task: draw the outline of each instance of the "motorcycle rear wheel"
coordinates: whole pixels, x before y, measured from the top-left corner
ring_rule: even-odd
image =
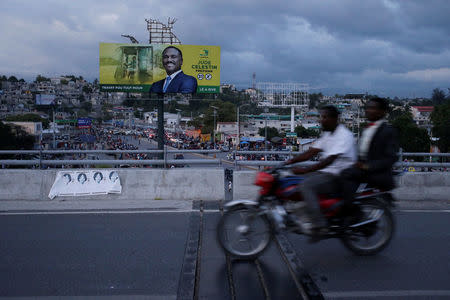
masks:
[[[346,228],[342,241],[345,246],[354,253],[358,255],[365,256],[373,255],[381,251],[388,245],[392,238],[395,225],[393,215],[387,204],[377,199],[371,199],[365,200],[358,204],[359,208],[362,213],[360,218],[355,222],[350,223]],[[369,222],[366,224],[363,222]]]
[[[236,258],[246,260],[253,259],[261,255],[270,243],[272,232],[270,223],[264,215],[259,214],[258,210],[245,207],[237,207],[226,211],[220,220],[217,227],[217,237],[220,245],[226,253]]]

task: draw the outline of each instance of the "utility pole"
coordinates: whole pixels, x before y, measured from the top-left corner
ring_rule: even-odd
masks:
[[[211,106],[212,109],[213,107],[214,113],[214,118],[213,137],[213,141],[214,151],[216,148],[216,144],[215,140],[216,140],[215,136],[216,124],[216,113],[218,108],[214,106]]]
[[[53,106],[53,123],[52,127],[53,131],[53,150],[56,150],[56,145],[55,130],[55,110]]]
[[[181,44],[181,42],[172,31],[174,23],[176,22],[176,19],[169,18],[167,24],[168,25],[164,24],[158,20],[154,19],[144,19],[147,23],[147,30],[149,33],[149,44]],[[157,132],[158,138],[158,150],[164,150],[164,94],[158,94],[157,97],[158,128]],[[160,159],[164,159],[164,155],[162,152],[160,155]]]
[[[251,105],[248,103],[247,103],[237,106],[237,133],[236,146],[236,150],[238,150],[238,146],[240,149],[240,108],[246,106]]]
[[[268,108],[265,108],[265,138],[264,143],[265,147],[264,150],[267,151],[267,116]],[[265,161],[267,161],[267,156],[265,153]]]
[[[240,106],[238,106],[237,109],[237,131],[236,142],[235,149],[238,150],[238,148],[240,145],[240,127],[239,116],[239,112]]]

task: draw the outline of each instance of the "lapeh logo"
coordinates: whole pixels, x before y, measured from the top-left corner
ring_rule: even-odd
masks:
[[[207,49],[202,49],[200,53],[200,57],[203,58],[207,58],[209,55],[209,50]]]

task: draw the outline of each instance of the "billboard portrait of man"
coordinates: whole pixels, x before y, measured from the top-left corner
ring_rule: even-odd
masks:
[[[183,63],[183,59],[181,50],[173,46],[167,46],[162,53],[162,63],[167,75],[165,79],[153,83],[150,89],[150,93],[195,93],[197,89],[197,80],[192,76],[184,74],[181,68]]]

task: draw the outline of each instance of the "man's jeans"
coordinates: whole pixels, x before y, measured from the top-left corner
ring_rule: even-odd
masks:
[[[300,183],[300,192],[303,198],[307,205],[307,210],[312,219],[313,227],[325,227],[327,224],[325,219],[321,212],[320,207],[318,195],[319,193],[321,194],[336,193],[340,191],[338,182],[338,177],[332,174],[323,172],[313,172],[315,173],[308,174],[305,180]]]

